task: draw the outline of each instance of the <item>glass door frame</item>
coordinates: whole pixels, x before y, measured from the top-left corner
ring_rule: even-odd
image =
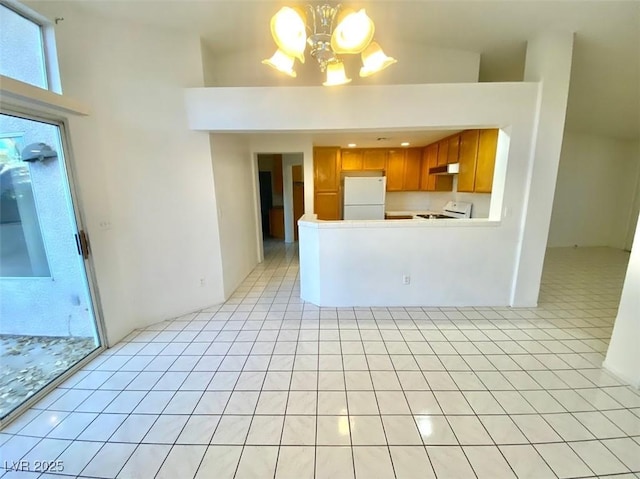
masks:
[[[90,245],[88,258],[83,258],[84,269],[86,274],[87,287],[92,305],[92,311],[96,330],[95,333],[100,343],[97,348],[60,375],[51,381],[14,409],[5,417],[0,420],[0,431],[9,424],[16,419],[60,385],[106,350],[108,345],[96,275]],[[70,136],[68,121],[66,117],[48,113],[37,108],[28,108],[4,103],[0,103],[0,113],[55,126],[59,129],[62,152],[62,164],[72,205],[77,232],[85,230],[85,216],[80,197],[77,192],[76,184],[75,165]]]

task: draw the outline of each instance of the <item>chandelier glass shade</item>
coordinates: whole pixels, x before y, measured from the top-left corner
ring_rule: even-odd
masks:
[[[309,46],[309,53],[317,62],[321,71],[326,73],[327,77],[323,85],[330,86],[346,84],[352,81],[346,75],[341,55],[360,54],[362,59],[361,77],[367,77],[395,63],[395,59],[385,55],[379,45],[373,40],[375,29],[373,21],[369,18],[364,9],[357,11],[345,8],[340,5],[334,6],[325,4],[316,6],[308,5],[305,10],[295,7],[282,7],[271,19],[270,25],[272,36],[278,48],[272,57],[261,62],[292,77],[297,76],[294,67],[296,58],[300,63],[305,63],[305,51]]]

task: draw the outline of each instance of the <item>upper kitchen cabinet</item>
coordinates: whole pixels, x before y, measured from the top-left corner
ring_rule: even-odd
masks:
[[[316,147],[314,150],[314,202],[315,212],[319,220],[336,220],[340,219],[339,183],[340,183],[340,149],[337,147]]]
[[[475,185],[476,166],[479,134],[479,130],[467,130],[462,133],[461,137],[459,155],[459,169],[457,189],[458,192],[473,192]]]
[[[386,187],[387,191],[403,191],[405,164],[405,152],[404,148],[399,150],[388,150],[386,173],[387,180]]]
[[[484,129],[482,130],[470,130],[464,131],[461,136],[459,160],[460,166],[458,177],[458,182],[457,191],[464,192],[491,193],[492,187],[498,136],[498,129]]]
[[[443,140],[438,143],[438,149],[437,166],[447,165],[448,161],[448,151],[449,145],[447,140]]]
[[[438,156],[438,143],[435,143],[428,146],[423,149],[423,156],[421,172],[421,176],[420,189],[424,191],[435,191],[436,175],[429,174],[429,169],[433,167],[437,166]]]
[[[422,158],[422,150],[419,148],[411,148],[407,149],[392,149],[388,150],[386,173],[387,179],[387,191],[416,191],[420,189],[420,182]]]
[[[338,191],[340,179],[340,149],[336,147],[316,147],[314,150],[314,184],[316,192],[329,191]]]
[[[448,139],[448,143],[447,162],[449,164],[453,163],[457,163],[459,158],[459,150],[460,134],[452,136]]]
[[[475,184],[475,192],[486,193],[490,193],[492,189],[498,138],[499,129],[487,129],[480,130],[479,137]]]
[[[452,191],[453,185],[453,176],[449,175],[436,175],[428,173],[430,168],[438,166],[438,152],[442,142],[438,142],[430,145],[423,149],[423,155],[421,167],[421,172],[420,189],[424,191]],[[448,145],[446,149],[448,150]]]
[[[422,149],[418,148],[411,148],[406,150],[403,184],[402,191],[416,191],[420,189],[421,166],[422,162]]]
[[[341,167],[342,171],[346,171],[363,170],[363,151],[359,150],[343,149],[341,152]]]
[[[363,152],[363,170],[384,170],[386,166],[387,156],[387,149],[364,149]]]

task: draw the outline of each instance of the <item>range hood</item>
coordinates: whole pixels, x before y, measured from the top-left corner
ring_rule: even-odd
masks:
[[[450,164],[433,167],[429,169],[429,174],[440,175],[450,175],[459,173],[459,163],[452,163]]]

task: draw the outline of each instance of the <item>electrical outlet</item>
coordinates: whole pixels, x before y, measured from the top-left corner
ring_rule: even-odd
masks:
[[[402,280],[402,284],[405,285],[409,285],[411,279],[409,275],[403,275]]]
[[[110,230],[112,226],[110,220],[106,219],[99,221],[99,226],[100,230]]]

